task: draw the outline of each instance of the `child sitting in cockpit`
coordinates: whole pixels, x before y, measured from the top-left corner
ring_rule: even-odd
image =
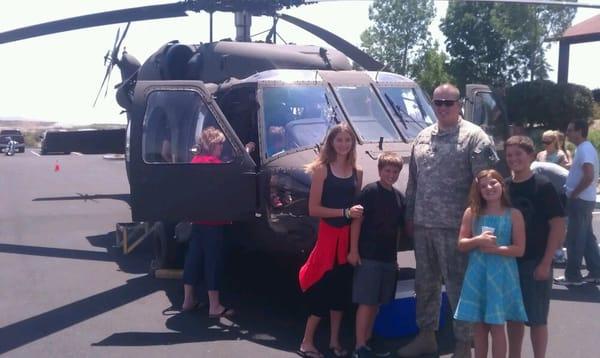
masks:
[[[283,152],[287,149],[286,146],[286,141],[285,128],[281,126],[269,126],[267,134],[267,153],[269,157]]]

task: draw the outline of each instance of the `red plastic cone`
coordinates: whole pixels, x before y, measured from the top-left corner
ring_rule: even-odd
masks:
[[[60,171],[60,166],[57,160],[54,167],[54,171],[56,172]]]

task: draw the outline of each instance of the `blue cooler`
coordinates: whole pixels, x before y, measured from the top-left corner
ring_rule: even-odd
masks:
[[[416,305],[414,287],[414,278],[407,280],[400,280],[397,282],[395,298],[391,303],[381,306],[374,324],[374,333],[378,336],[385,338],[390,338],[414,335],[419,332],[416,322]],[[444,326],[447,309],[449,311],[449,304],[444,287],[442,287],[442,303],[440,309],[440,327]]]

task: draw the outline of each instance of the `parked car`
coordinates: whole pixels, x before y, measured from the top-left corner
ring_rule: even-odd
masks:
[[[4,151],[7,149],[9,141],[11,139],[17,142],[15,148],[17,153],[23,153],[25,150],[24,136],[22,134],[19,129],[5,129],[0,131],[0,151]]]

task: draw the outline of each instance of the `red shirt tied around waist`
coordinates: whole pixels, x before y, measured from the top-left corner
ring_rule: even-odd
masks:
[[[208,154],[200,154],[194,156],[191,161],[191,163],[196,164],[219,164],[224,162],[221,159],[215,156]],[[213,226],[217,226],[231,224],[231,221],[207,221],[201,220],[203,221],[193,221],[192,224],[199,224]]]
[[[335,265],[342,265],[347,263],[347,254],[349,250],[350,226],[346,225],[341,227],[336,227],[329,224],[322,219],[319,224],[317,240],[315,246],[306,262],[301,268],[299,274],[300,289],[304,292],[322,278],[326,272],[332,270]]]

